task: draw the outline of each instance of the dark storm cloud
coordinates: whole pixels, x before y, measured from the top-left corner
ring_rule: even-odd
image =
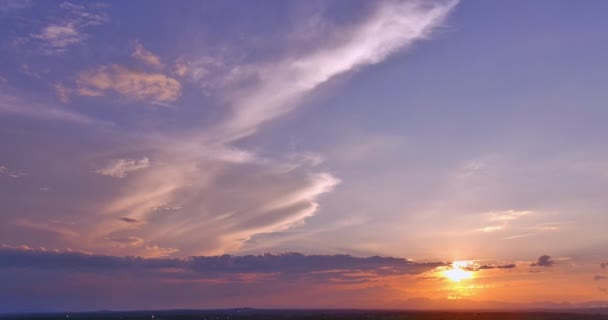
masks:
[[[118,219],[128,223],[137,223],[138,221],[138,220],[126,217],[125,217]]]
[[[531,264],[530,266],[549,267],[550,267],[555,264],[553,260],[551,260],[551,257],[547,255],[542,255],[542,256],[538,258],[537,262]]]
[[[516,264],[508,264],[504,265],[471,265],[464,268],[467,271],[477,271],[481,270],[498,269],[512,269],[516,268]]]
[[[27,248],[5,247],[0,248],[0,268],[19,267],[67,269],[81,271],[95,271],[99,270],[116,271],[132,270],[155,271],[160,271],[168,269],[201,274],[205,276],[217,276],[237,274],[307,275],[312,277],[353,279],[355,273],[365,273],[365,276],[356,276],[357,279],[410,274],[418,274],[447,264],[441,262],[419,263],[402,258],[384,257],[377,256],[365,258],[354,257],[349,255],[305,255],[298,253],[273,254],[238,256],[225,255],[219,256],[195,256],[182,259],[174,258],[157,258],[123,257],[87,254],[80,252],[65,252],[34,250]]]

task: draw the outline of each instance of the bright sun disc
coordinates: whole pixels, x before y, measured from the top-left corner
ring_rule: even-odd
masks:
[[[465,261],[456,261],[458,262],[453,262],[451,268],[442,272],[443,276],[454,282],[460,282],[461,280],[468,279],[472,278],[473,275],[472,272],[465,269],[469,262]]]

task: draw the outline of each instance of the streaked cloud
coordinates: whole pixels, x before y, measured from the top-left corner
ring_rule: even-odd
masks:
[[[493,212],[492,211],[490,220],[493,221],[510,221],[518,219],[524,216],[530,215],[533,212],[529,211],[525,211],[507,210],[508,211],[498,212]]]
[[[109,66],[101,66],[97,68],[80,73],[77,78],[76,83],[76,93],[82,96],[100,96],[110,92],[116,92],[128,98],[139,101],[150,102],[154,104],[163,104],[177,100],[181,94],[182,86],[177,80],[160,73],[148,73],[136,70],[132,70],[119,65],[111,65]]]
[[[115,178],[122,178],[126,177],[129,173],[147,168],[151,165],[149,159],[146,157],[139,159],[116,159],[111,161],[105,166],[95,171],[97,174],[109,176]]]
[[[290,112],[302,97],[338,75],[353,71],[365,66],[378,63],[399,50],[406,50],[417,41],[427,38],[430,34],[445,18],[457,2],[453,1],[433,2],[410,1],[406,2],[380,2],[373,14],[365,21],[349,30],[344,30],[344,36],[326,45],[298,55],[288,57],[282,61],[255,66],[238,66],[239,74],[244,74],[255,83],[243,89],[232,100],[234,114],[217,128],[218,134],[229,140],[235,140],[251,134],[262,124]]]
[[[26,174],[24,172],[19,170],[9,169],[7,166],[0,164],[0,176],[4,175],[11,178],[17,179],[22,177]]]
[[[294,153],[287,159],[275,159],[261,156],[234,146],[235,142],[254,133],[268,122],[293,110],[302,98],[336,76],[382,61],[392,54],[428,37],[434,28],[440,24],[457,2],[451,1],[430,3],[422,2],[388,2],[379,4],[371,15],[361,23],[342,30],[345,36],[324,43],[320,46],[294,53],[279,60],[241,65],[230,65],[220,59],[206,58],[201,65],[178,60],[174,72],[191,80],[205,81],[222,95],[231,112],[210,128],[202,128],[179,136],[178,140],[168,137],[160,144],[155,140],[143,144],[151,146],[150,154],[156,161],[155,170],[146,170],[132,180],[122,194],[109,203],[104,211],[110,220],[100,224],[94,234],[119,233],[129,229],[129,225],[117,219],[124,216],[145,222],[169,215],[162,226],[149,222],[137,230],[141,237],[166,246],[181,249],[180,254],[209,254],[235,251],[255,235],[282,231],[302,223],[317,211],[319,197],[333,189],[340,181],[332,173],[314,168],[322,162],[322,157],[308,153]],[[80,94],[97,95],[101,89],[115,88],[120,81],[110,81],[113,67],[103,67],[79,78]],[[168,203],[177,203],[180,209],[174,213],[161,209]],[[205,242],[199,240],[200,234],[205,234]],[[230,202],[224,200],[229,194]]]
[[[72,269],[93,271],[104,270],[112,272],[120,272],[128,270],[132,272],[147,271],[161,271],[165,269],[171,269],[181,272],[191,271],[196,273],[195,278],[220,277],[227,274],[268,274],[277,277],[284,276],[306,275],[324,280],[339,277],[346,277],[351,274],[366,278],[373,278],[381,276],[412,275],[419,274],[447,264],[443,262],[415,262],[403,258],[385,257],[375,257],[361,258],[348,255],[305,255],[298,253],[273,254],[238,256],[225,255],[219,256],[193,256],[185,258],[173,258],[155,259],[135,257],[122,257],[90,254],[81,252],[39,250],[26,247],[16,247],[4,245],[0,249],[0,268],[23,266],[46,268],[52,267],[68,270]],[[142,239],[132,237],[117,241],[129,244],[134,243],[142,243]]]
[[[49,232],[65,237],[78,237],[81,235],[76,231],[59,224],[52,222],[36,221],[29,219],[25,218],[21,218],[12,222],[13,225],[26,228]]]
[[[487,226],[476,230],[486,232],[492,232],[502,230],[505,228],[505,225],[498,225],[494,226]]]
[[[496,212],[491,212],[485,215],[489,215],[489,221],[501,224],[495,224],[476,229],[477,231],[486,232],[495,232],[504,230],[508,228],[509,223],[522,217],[532,214],[532,211],[525,211],[508,210],[504,211]]]
[[[60,108],[55,106],[46,104],[46,105],[36,101],[28,101],[13,95],[0,92],[0,114],[19,116],[37,119],[55,121],[59,121],[82,125],[88,125],[111,126],[112,124],[104,121],[98,120],[76,112],[64,108]]]

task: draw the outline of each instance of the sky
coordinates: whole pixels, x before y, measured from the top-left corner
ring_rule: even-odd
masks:
[[[0,7],[0,312],[256,307],[261,308],[400,308],[409,309],[600,306],[608,303],[608,199],[607,101],[608,2],[441,0],[381,1],[340,0],[326,1],[3,1]]]

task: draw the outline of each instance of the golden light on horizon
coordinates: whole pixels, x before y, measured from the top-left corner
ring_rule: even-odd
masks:
[[[442,272],[443,276],[453,282],[459,282],[466,279],[471,279],[473,276],[473,272],[467,270],[467,266],[472,263],[468,261],[456,261],[452,263],[450,268]]]

